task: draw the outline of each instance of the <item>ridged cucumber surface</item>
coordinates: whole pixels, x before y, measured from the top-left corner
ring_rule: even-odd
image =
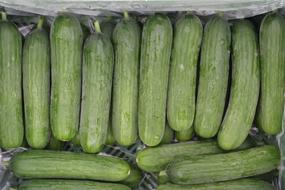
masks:
[[[82,55],[83,33],[79,22],[76,17],[68,15],[59,15],[52,24],[50,36],[51,46],[51,94],[50,117],[51,127],[53,134],[58,140],[65,141],[69,141],[75,136],[78,129],[79,123],[80,100],[81,90],[81,59]]]
[[[229,103],[218,136],[218,142],[220,147],[226,150],[234,149],[240,146],[246,138],[252,125],[254,118],[259,95],[260,77],[258,47],[258,42],[255,29],[251,22],[247,20],[241,20],[234,23],[232,29],[232,66],[231,89]]]
[[[90,35],[86,40],[84,44],[83,57],[83,70],[82,93],[81,115],[80,124],[80,141],[83,151],[90,153],[97,153],[102,149],[106,141],[109,122],[111,99],[112,82],[114,61],[113,47],[110,38],[104,35],[100,31],[99,27],[95,33]]]
[[[28,35],[25,39],[23,50],[23,91],[24,99],[25,121],[25,134],[28,144],[33,148],[39,149],[43,148],[47,145],[49,141],[50,131],[49,113],[50,91],[50,46],[48,33],[42,28],[43,17],[42,19],[41,17],[37,28]]]
[[[5,149],[11,148],[15,148],[21,146],[23,140],[24,132],[23,112],[22,99],[22,37],[15,24],[11,22],[6,20],[6,18],[2,18],[0,22],[0,131],[1,147]]]
[[[175,134],[176,139],[180,142],[183,142],[188,141],[192,139],[194,135],[194,130],[192,126],[191,128],[184,130],[180,131],[176,131]]]
[[[271,171],[275,169],[279,166],[280,162],[280,154],[278,148],[274,146],[270,145],[264,145],[266,146],[257,147],[245,150],[230,153],[218,154],[194,156],[188,158],[175,161],[172,162],[167,169],[166,172],[171,182],[177,184],[200,184],[217,182],[238,179],[257,175],[266,173]]]
[[[24,179],[31,178],[57,178],[80,179],[100,180],[105,181],[120,181],[126,179],[129,175],[130,171],[130,167],[128,163],[120,158],[109,156],[94,155],[90,154],[69,152],[59,151],[35,150],[25,151],[14,156],[11,162],[11,168],[15,175]]]
[[[77,189],[84,190],[132,190],[127,186],[123,185],[114,183],[109,183],[90,181],[83,180],[79,180],[49,179],[34,179],[30,180],[24,181],[19,185],[18,190],[79,190]]]
[[[206,26],[205,26],[203,39],[201,52],[198,91],[196,108],[196,112],[194,124],[196,134],[204,138],[210,138],[216,135],[219,129],[222,120],[226,98],[229,70],[230,42],[231,44],[231,33],[229,25],[227,21],[218,16],[215,16],[207,22]]]
[[[282,126],[282,120],[284,108],[285,76],[285,25],[284,18],[276,13],[271,13],[266,15],[261,23],[259,40],[260,42],[260,54],[261,76],[261,85],[259,103],[257,111],[256,121],[258,127],[266,133],[272,135],[277,134],[281,132]]]
[[[155,146],[159,144],[163,136],[165,128],[166,106],[169,69],[172,44],[172,26],[168,17],[160,14],[156,14],[149,17],[144,25],[142,35],[141,57],[140,62],[140,75],[139,94],[138,117],[139,137],[147,146]]]
[[[177,21],[175,26],[172,55],[171,56],[171,61],[169,81],[168,91],[167,108],[167,118],[169,125],[173,130],[178,131],[186,130],[192,127],[195,114],[196,75],[197,71],[197,66],[201,42],[202,39],[203,27],[199,18],[193,15],[185,15]]]
[[[138,126],[137,122],[138,114],[138,84],[139,60],[140,42],[141,32],[140,27],[136,20],[128,16],[128,13],[125,13],[125,16],[116,26],[113,33],[113,38],[115,55],[114,78],[113,90],[112,99],[112,129],[114,137],[117,143],[124,146],[129,146],[135,143],[137,139],[137,131]]]

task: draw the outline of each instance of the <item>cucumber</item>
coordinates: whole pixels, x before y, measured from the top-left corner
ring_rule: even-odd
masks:
[[[165,129],[163,137],[160,143],[161,144],[170,144],[172,142],[174,135],[174,131],[170,128],[168,124],[166,122],[165,127]]]
[[[33,148],[38,149],[42,149],[48,144],[50,132],[49,115],[50,87],[50,50],[49,39],[48,34],[42,27],[44,21],[44,17],[41,17],[38,23],[37,28],[33,31],[26,37],[23,49],[23,93],[24,99],[25,121],[25,134],[28,144]]]
[[[59,151],[35,150],[30,150],[18,154],[13,157],[11,163],[11,168],[15,175],[24,179],[29,178],[58,178],[81,179],[99,180],[106,181],[120,181],[125,179],[129,176],[130,170],[129,164],[125,161],[116,157],[109,156],[93,155],[89,154]]]
[[[75,137],[71,140],[72,145],[76,146],[77,147],[81,147],[80,140],[80,135],[78,132]]]
[[[175,133],[176,139],[180,142],[184,142],[188,141],[192,139],[194,135],[194,130],[192,126],[191,128],[184,130],[180,131],[176,131]]]
[[[258,46],[257,35],[256,37],[255,29],[251,22],[247,20],[239,20],[234,23],[232,29],[232,66],[231,89],[228,107],[218,135],[218,143],[221,148],[227,150],[231,150],[240,146],[244,141],[248,135],[254,119],[259,95],[260,77],[259,65]]]
[[[150,147],[144,149],[138,152],[136,158],[136,162],[139,168],[145,171],[150,172],[158,172],[165,169],[168,164],[176,158],[178,157],[191,156],[207,154],[214,154],[223,152],[218,146],[216,142],[214,141],[192,141],[194,142],[177,143],[164,145],[157,147],[152,148]]]
[[[52,134],[49,140],[49,142],[46,148],[46,149],[51,150],[63,150],[64,146],[64,142],[57,140]]]
[[[84,190],[131,190],[130,188],[124,185],[113,183],[108,183],[91,181],[79,180],[56,179],[33,179],[31,180],[27,180],[22,182],[19,186],[18,190],[70,190],[79,190],[77,189]]]
[[[107,134],[107,138],[105,144],[108,145],[113,145],[117,142],[116,141],[113,134],[111,123],[111,121],[109,121],[108,131]]]
[[[257,126],[266,133],[272,135],[277,134],[281,132],[282,126],[282,121],[284,105],[285,79],[285,64],[284,60],[285,44],[285,25],[284,20],[282,16],[275,13],[271,13],[265,16],[261,24],[260,31],[260,53],[261,75],[261,83],[260,96],[259,103],[257,111],[256,122]]]
[[[51,44],[51,94],[50,117],[51,127],[54,137],[62,141],[70,141],[76,134],[78,129],[79,121],[81,86],[81,61],[83,38],[83,34],[80,23],[75,17],[68,15],[59,15],[52,24],[50,36]]]
[[[170,61],[170,57],[172,44],[172,26],[168,17],[160,14],[156,14],[149,17],[144,25],[142,35],[142,41],[140,65],[140,76],[139,93],[138,118],[139,136],[143,143],[149,146],[155,146],[159,144],[163,136],[165,128],[166,106],[167,95],[168,77]]]
[[[112,106],[112,129],[114,137],[117,143],[123,146],[129,146],[135,143],[137,139],[137,116],[138,90],[138,78],[139,62],[140,40],[141,33],[140,28],[138,24],[134,19],[130,18],[127,12],[125,12],[125,16],[116,26],[113,33],[113,38],[115,54],[114,81],[113,87]]]
[[[2,12],[2,19],[0,22],[0,106],[0,131],[1,147],[5,149],[14,148],[21,146],[23,140],[24,132],[23,114],[22,97],[22,59],[22,39],[21,35],[16,26],[16,25],[6,19],[6,14]]]
[[[247,179],[240,179],[242,180],[238,180],[223,182],[214,183],[197,185],[177,185],[169,183],[163,185],[159,185],[157,189],[158,190],[230,190],[243,190],[247,189],[254,190],[274,190],[274,189],[273,185],[267,182],[261,180]]]
[[[274,146],[270,145],[266,145],[259,147],[253,148],[236,152],[220,154],[210,155],[194,156],[181,160],[173,161],[167,168],[166,172],[171,182],[177,184],[200,184],[217,182],[231,180],[253,176],[266,173],[271,171],[275,169],[279,166],[280,158],[280,154],[278,148]]]
[[[108,18],[100,24],[102,33],[106,35],[107,36],[112,39],[114,29],[116,25],[116,23],[111,17],[109,18]]]
[[[202,38],[203,27],[199,18],[193,15],[185,15],[177,21],[175,25],[175,30],[174,34],[173,47],[171,58],[171,64],[170,71],[168,92],[167,107],[167,116],[168,122],[171,128],[176,131],[184,131],[191,128],[194,119],[195,111],[196,78],[197,66],[199,54],[200,47]]]
[[[131,170],[130,174],[126,179],[121,182],[121,183],[126,185],[132,188],[133,189],[138,186],[142,179],[143,178],[142,173],[138,168],[132,167]]]
[[[201,58],[200,65],[198,91],[196,109],[196,113],[194,122],[195,132],[200,136],[204,138],[210,138],[216,135],[219,129],[222,120],[226,98],[228,78],[229,72],[229,61],[230,51],[231,35],[230,28],[228,22],[218,16],[215,16],[207,23],[205,27],[203,40],[201,54]]]
[[[113,74],[114,58],[113,47],[110,38],[102,34],[100,28],[98,21],[95,22],[96,32],[90,35],[86,40],[84,44],[83,57],[83,70],[82,93],[82,98],[80,126],[80,142],[84,152],[91,153],[97,153],[102,149],[106,141],[108,128],[111,101],[112,79]]]

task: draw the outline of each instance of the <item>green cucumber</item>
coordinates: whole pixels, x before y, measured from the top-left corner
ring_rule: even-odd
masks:
[[[105,20],[100,24],[102,33],[109,37],[110,38],[112,38],[113,32],[116,25],[116,23],[112,18],[108,18]]]
[[[113,183],[108,183],[91,181],[79,180],[56,179],[31,179],[33,180],[28,180],[24,181],[19,185],[18,190],[70,190],[79,190],[77,189],[84,190],[131,190],[130,188],[124,185]]]
[[[23,91],[24,99],[25,121],[25,133],[28,144],[33,148],[38,149],[42,149],[48,144],[49,140],[50,133],[49,112],[50,90],[50,49],[48,33],[42,28],[43,21],[44,17],[41,17],[38,24],[37,28],[29,34],[25,39],[23,50]]]
[[[79,122],[80,101],[81,87],[81,62],[83,38],[83,34],[80,23],[74,16],[66,15],[57,16],[51,27],[50,38],[51,42],[51,94],[50,117],[51,127],[53,134],[58,140],[65,141],[71,140],[77,133]]]
[[[215,16],[206,24],[204,32],[201,54],[201,58],[200,65],[198,90],[195,119],[194,124],[196,134],[204,138],[210,138],[216,135],[219,129],[222,120],[226,98],[228,80],[229,70],[230,42],[231,44],[231,33],[229,25],[227,21],[218,16]]]
[[[110,111],[111,97],[112,83],[114,59],[113,47],[110,38],[102,34],[100,28],[98,21],[95,22],[96,32],[90,35],[86,40],[84,44],[83,56],[82,89],[81,120],[80,118],[80,141],[83,151],[90,153],[97,153],[102,149],[106,141],[107,135]]]
[[[113,134],[111,123],[111,121],[109,121],[108,131],[107,134],[107,138],[105,144],[108,145],[113,145],[117,142],[116,141]]]
[[[168,124],[166,122],[164,134],[162,139],[160,143],[161,144],[170,144],[173,140],[174,135],[174,131],[170,128]]]
[[[232,29],[232,66],[231,89],[228,107],[221,126],[218,136],[218,142],[220,147],[226,150],[230,150],[235,149],[242,144],[248,135],[253,123],[258,100],[259,95],[260,77],[259,65],[258,46],[258,42],[254,27],[250,21],[246,20],[239,20],[234,23]]]
[[[132,188],[132,189],[138,186],[141,181],[143,176],[142,177],[142,173],[138,168],[132,167],[131,170],[130,174],[126,179],[121,182],[121,183],[126,185]]]
[[[129,146],[135,143],[137,139],[137,116],[138,90],[138,80],[139,62],[140,40],[141,33],[140,28],[137,22],[133,19],[128,16],[128,13],[125,12],[125,16],[116,26],[113,33],[113,39],[115,55],[114,78],[113,90],[112,103],[112,129],[114,137],[117,143],[123,146]]]
[[[157,189],[158,190],[243,190],[247,189],[252,190],[274,190],[274,189],[273,185],[267,182],[261,180],[247,179],[240,179],[242,180],[238,180],[223,182],[214,183],[197,185],[177,185],[169,183],[163,185],[159,185]]]
[[[173,47],[171,58],[171,63],[169,79],[168,95],[167,104],[167,119],[170,126],[173,130],[178,131],[186,130],[192,127],[193,122],[195,113],[195,104],[196,82],[196,78],[197,66],[201,42],[202,40],[203,27],[199,18],[193,15],[185,15],[176,22],[175,27]]]
[[[180,131],[176,131],[175,134],[176,138],[179,142],[183,142],[188,141],[192,139],[194,135],[194,130],[192,126],[191,128],[184,130]]]
[[[35,150],[31,150],[24,152],[20,153],[14,156],[10,164],[12,170],[17,177],[20,177],[25,179],[29,178],[58,178],[81,179],[99,180],[106,181],[120,181],[126,179],[129,175],[130,171],[130,167],[128,163],[120,158],[109,156],[94,155],[90,154],[69,152],[59,151]]]
[[[271,13],[266,15],[261,23],[259,40],[260,42],[260,55],[261,75],[261,79],[260,96],[256,119],[257,126],[266,133],[272,135],[277,134],[281,132],[282,126],[282,120],[284,107],[285,77],[285,64],[284,60],[285,56],[284,54],[285,50],[285,25],[284,18],[276,13]]]
[[[75,137],[70,141],[73,145],[77,147],[81,147],[80,140],[80,135],[78,132]]]
[[[149,17],[144,25],[142,35],[142,41],[140,65],[140,76],[139,93],[138,118],[139,136],[143,143],[149,146],[155,146],[159,144],[163,136],[165,128],[166,106],[167,97],[168,77],[170,61],[170,57],[172,44],[172,26],[168,17],[160,14],[156,14]]]
[[[62,141],[57,140],[52,134],[49,140],[49,142],[46,148],[46,149],[51,150],[63,150],[64,146],[64,142]]]
[[[14,148],[21,146],[23,140],[24,132],[23,112],[22,99],[22,39],[21,35],[16,26],[16,25],[6,19],[6,14],[2,12],[2,19],[0,22],[0,106],[0,131],[1,147],[5,149]]]
[[[280,154],[278,148],[274,146],[270,145],[263,146],[235,152],[221,154],[207,155],[194,156],[172,162],[167,168],[166,172],[171,182],[177,184],[200,184],[217,182],[231,180],[253,176],[266,173],[271,171],[275,169],[279,166],[280,162]]]

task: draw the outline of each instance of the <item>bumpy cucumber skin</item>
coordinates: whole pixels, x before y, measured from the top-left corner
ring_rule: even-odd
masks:
[[[23,112],[22,99],[22,64],[22,39],[21,35],[16,26],[12,23],[8,21],[1,21],[0,24],[0,106],[0,131],[1,147],[5,149],[11,148],[15,148],[21,146],[23,140],[24,132]]]
[[[103,147],[106,141],[109,121],[111,98],[112,83],[114,60],[113,46],[110,39],[106,36],[100,33],[96,33],[89,36],[85,42],[83,53],[83,70],[82,93],[81,115],[80,124],[80,142],[84,152],[95,153],[100,151]]]
[[[77,189],[84,190],[131,190],[129,187],[124,185],[112,183],[95,182],[93,181],[79,180],[49,179],[33,179],[31,180],[23,181],[19,186],[18,190],[70,190],[79,190]]]
[[[207,23],[205,27],[202,45],[200,66],[200,70],[197,101],[196,108],[196,113],[194,122],[195,132],[200,136],[204,138],[210,138],[216,135],[219,129],[222,120],[226,96],[228,82],[229,68],[229,58],[230,52],[231,34],[229,24],[224,20],[216,15]]]
[[[275,13],[270,14],[266,15],[261,24],[260,31],[260,54],[261,76],[261,82],[260,97],[257,112],[256,120],[257,126],[261,129],[266,133],[272,135],[277,134],[281,132],[282,126],[282,121],[284,106],[285,78],[285,54],[285,23],[283,18],[279,15]]]
[[[180,131],[176,131],[175,134],[176,138],[179,142],[183,142],[191,140],[194,135],[194,129],[192,126],[191,128],[184,130]]]
[[[80,102],[81,86],[81,61],[83,38],[83,34],[80,23],[75,17],[68,15],[59,15],[52,24],[50,36],[51,44],[51,94],[50,117],[51,127],[53,134],[58,140],[65,141],[69,141],[75,136],[78,129],[79,121]]]
[[[49,140],[50,131],[49,114],[50,90],[50,47],[48,33],[43,29],[37,29],[33,31],[26,37],[23,50],[23,91],[24,99],[25,121],[25,134],[28,144],[33,148],[39,149],[43,148],[48,144]]]
[[[20,153],[13,157],[10,165],[12,170],[16,176],[26,179],[29,178],[58,178],[81,179],[99,180],[106,181],[120,181],[126,179],[129,175],[130,171],[130,167],[128,163],[121,159],[116,157],[95,155],[80,153],[58,151],[36,150],[32,150]]]
[[[247,20],[241,20],[233,23],[232,34],[232,65],[231,90],[229,104],[218,135],[218,142],[220,147],[226,150],[230,150],[238,148],[243,143],[247,136],[252,125],[254,118],[259,95],[260,77],[258,47],[258,42],[254,26]]]
[[[172,183],[179,184],[200,184],[231,180],[253,176],[269,172],[275,169],[279,166],[280,162],[280,153],[277,147],[270,145],[265,145],[265,146],[253,148],[236,152],[222,154],[218,154],[199,156],[193,156],[186,159],[172,162],[167,169],[167,174]]]
[[[159,185],[157,189],[158,190],[243,190],[247,189],[254,190],[274,190],[274,189],[273,185],[267,182],[261,180],[249,179],[240,179],[242,180],[238,180],[223,182],[214,183],[197,185],[177,185],[169,183],[163,185]]]
[[[140,65],[140,76],[139,93],[138,116],[139,137],[147,146],[155,146],[159,144],[163,136],[165,128],[166,107],[167,95],[168,77],[170,61],[170,57],[172,44],[172,26],[168,16],[157,14],[149,17],[144,25],[142,35],[142,41]]]
[[[112,129],[114,137],[117,143],[124,146],[129,146],[135,143],[137,139],[137,133],[138,101],[138,82],[139,62],[140,40],[141,32],[140,27],[134,19],[130,18],[125,18],[116,25],[113,34],[113,39],[115,55],[114,78],[113,90],[112,103]]]
[[[169,81],[168,91],[167,110],[167,119],[170,126],[173,130],[178,131],[186,130],[192,127],[193,122],[195,113],[195,104],[196,82],[197,65],[198,61],[199,53],[202,37],[203,27],[198,17],[191,15],[185,15],[176,22],[174,35],[173,48],[171,57],[171,61]]]

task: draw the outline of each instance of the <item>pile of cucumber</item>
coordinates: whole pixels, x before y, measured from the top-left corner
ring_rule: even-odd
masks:
[[[30,150],[14,155],[9,166],[16,176],[24,179],[17,188],[21,190],[49,190],[74,189],[127,190],[136,187],[142,179],[142,171],[157,174],[159,184],[157,189],[162,190],[244,190],[274,190],[273,186],[258,176],[278,169],[281,154],[275,145],[258,146],[247,140],[251,126],[256,125],[265,135],[275,135],[281,132],[285,89],[285,19],[276,12],[266,14],[257,28],[249,19],[227,21],[221,16],[213,16],[204,25],[198,17],[188,13],[181,15],[173,22],[164,14],[155,14],[147,17],[143,24],[126,12],[121,19],[95,20],[89,32],[74,15],[60,14],[54,20],[48,32],[43,16],[39,18],[36,28],[23,39],[15,24],[8,20],[6,14],[2,13],[0,24],[0,148],[7,149],[21,147],[25,141]],[[135,167],[120,158],[95,154],[101,152],[105,145],[117,145],[128,147],[140,141],[147,147],[137,153]],[[83,153],[61,151],[64,142],[70,142],[82,148]],[[52,150],[32,150],[34,149],[54,149]],[[196,141],[190,141],[195,135]]]

